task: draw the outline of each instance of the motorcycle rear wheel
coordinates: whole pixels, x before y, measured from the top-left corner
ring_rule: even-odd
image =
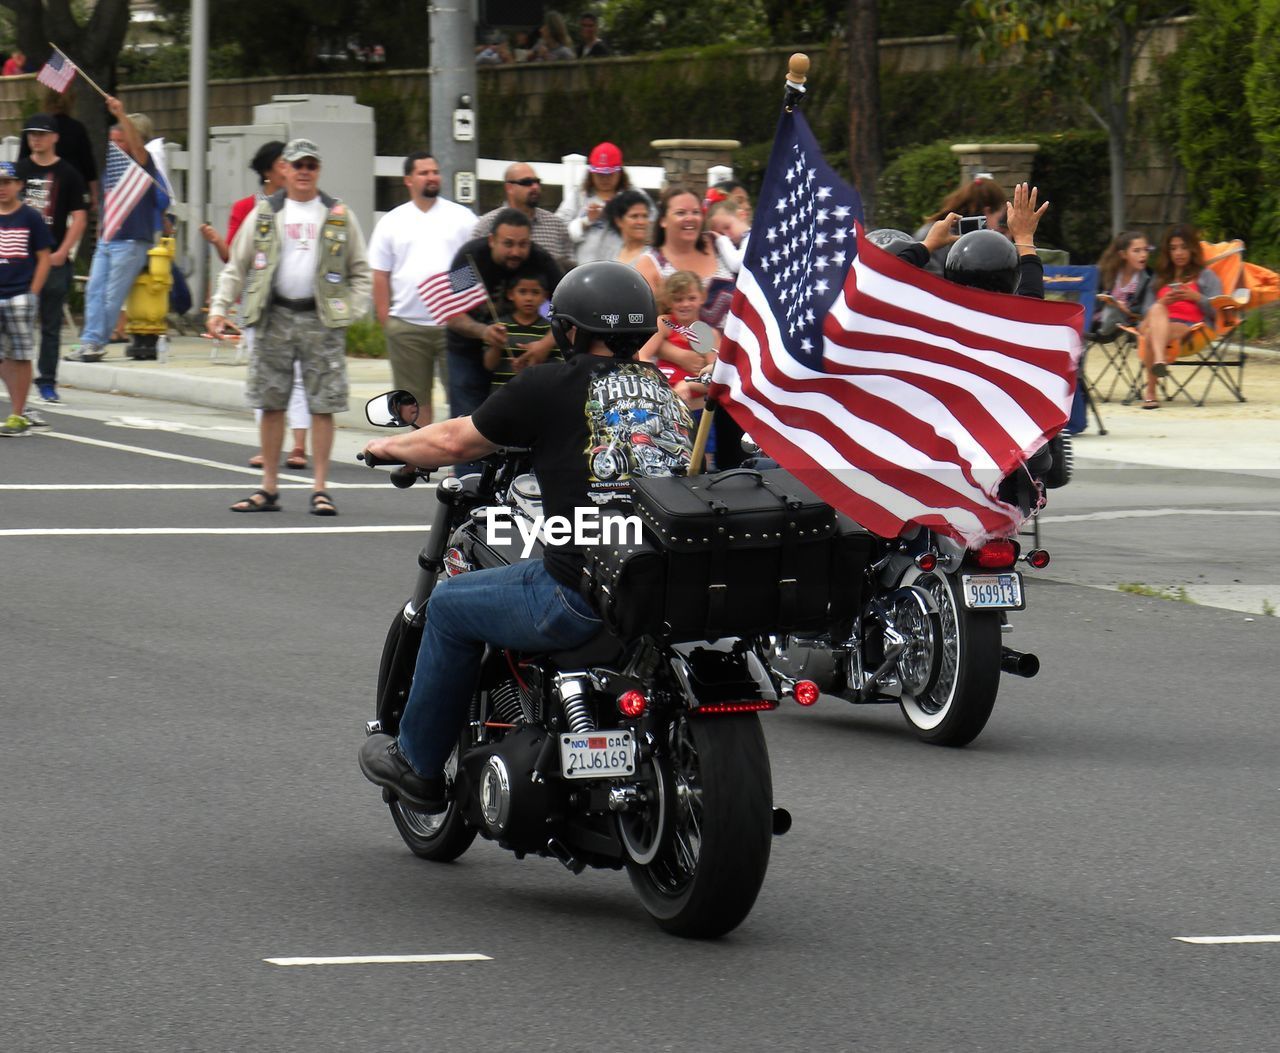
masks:
[[[935,599],[941,622],[941,668],[927,689],[913,694],[905,689],[899,703],[905,717],[920,740],[940,746],[961,747],[971,743],[983,730],[995,705],[1001,673],[1001,643],[1000,614],[993,612],[974,611],[964,606],[955,575],[921,571],[912,567],[899,584],[920,587]]]
[[[772,838],[772,791],[768,752],[757,715],[697,718],[681,714],[669,728],[665,761],[673,793],[668,794],[666,830],[661,848],[651,863],[627,862],[628,875],[646,910],[663,930],[686,937],[717,938],[743,922],[756,900],[766,873]]]

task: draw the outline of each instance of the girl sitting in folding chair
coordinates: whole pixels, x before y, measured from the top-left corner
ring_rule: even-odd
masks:
[[[1119,326],[1138,322],[1141,304],[1153,275],[1147,266],[1151,249],[1144,234],[1134,231],[1125,231],[1115,237],[1099,261],[1099,309],[1095,311],[1092,336],[1102,342],[1116,338]]]
[[[1142,320],[1139,326],[1138,354],[1146,371],[1143,409],[1158,409],[1157,381],[1168,375],[1166,356],[1171,341],[1181,340],[1192,326],[1201,323],[1212,325],[1216,317],[1211,299],[1222,294],[1222,285],[1217,275],[1206,267],[1198,233],[1191,225],[1181,224],[1170,227],[1163,239],[1153,278],[1142,303]]]

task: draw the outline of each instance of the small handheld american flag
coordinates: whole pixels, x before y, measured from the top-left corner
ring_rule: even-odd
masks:
[[[487,290],[472,266],[468,264],[449,272],[442,272],[425,279],[419,286],[420,297],[431,313],[437,324],[442,324],[453,318],[485,303],[487,299]]]
[[[37,81],[59,93],[64,93],[74,79],[77,72],[77,66],[61,52],[56,47],[37,75]]]

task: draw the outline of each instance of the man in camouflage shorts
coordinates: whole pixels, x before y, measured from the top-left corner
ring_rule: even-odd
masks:
[[[347,409],[348,387],[345,356],[345,327],[369,312],[372,285],[363,235],[354,213],[319,189],[320,152],[312,141],[298,138],[287,143],[282,155],[289,168],[285,188],[261,202],[239,228],[211,303],[207,330],[216,337],[225,330],[229,308],[243,292],[242,324],[257,326],[246,387],[248,404],[263,410],[260,425],[264,474],[262,487],[230,508],[243,513],[278,511],[278,469],[295,361],[299,362],[311,412],[315,477],[309,513],[324,516],[337,515],[337,508],[325,488],[334,432],[334,414]]]

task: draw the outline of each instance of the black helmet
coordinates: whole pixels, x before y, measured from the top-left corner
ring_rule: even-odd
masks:
[[[994,230],[983,229],[966,233],[954,242],[946,258],[944,274],[947,279],[962,285],[1001,293],[1015,293],[1019,287],[1020,277],[1018,252],[1008,238]]]
[[[903,231],[892,228],[879,228],[868,232],[865,236],[867,241],[895,255],[899,254],[909,245],[915,243],[915,239]]]
[[[635,268],[615,262],[602,261],[584,264],[573,269],[560,281],[552,297],[551,327],[559,346],[566,356],[588,351],[593,340],[601,339],[617,357],[631,357],[657,330],[655,300],[648,284]],[[576,334],[571,345],[568,330],[576,328]]]

